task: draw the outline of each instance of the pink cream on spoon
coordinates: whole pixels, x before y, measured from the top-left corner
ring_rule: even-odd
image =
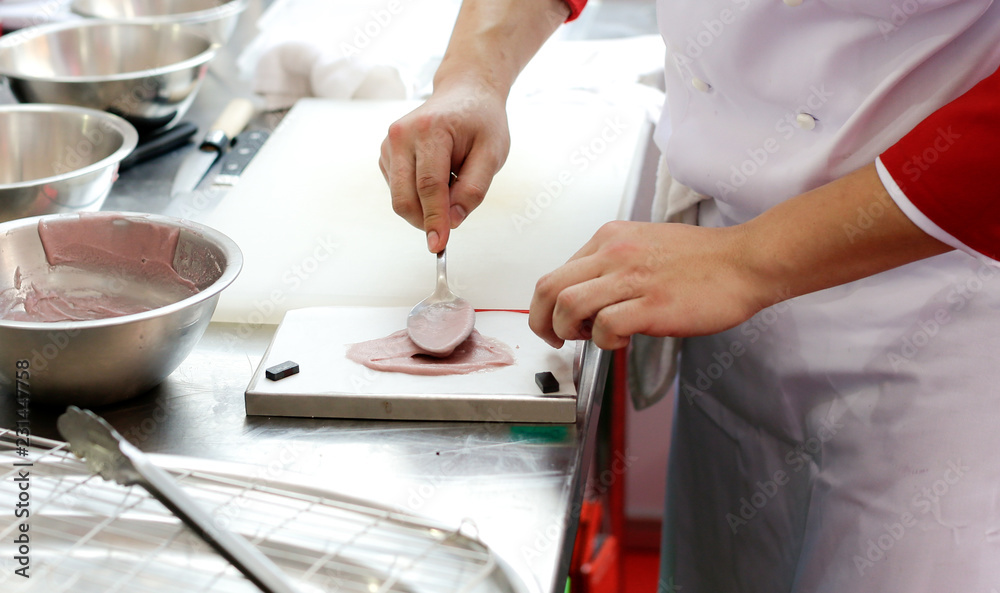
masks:
[[[407,317],[407,333],[414,344],[428,354],[439,357],[447,357],[472,333],[475,323],[475,310],[467,300],[456,295],[450,290],[447,279],[445,249],[437,253],[437,281],[434,293],[414,306]]]

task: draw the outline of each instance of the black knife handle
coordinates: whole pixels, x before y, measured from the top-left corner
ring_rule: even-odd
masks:
[[[174,126],[143,139],[130,154],[119,163],[119,171],[123,171],[145,161],[173,150],[189,142],[197,131],[197,126],[190,122],[180,122]]]
[[[233,178],[238,177],[243,171],[269,136],[268,132],[261,130],[244,131],[238,135],[232,148],[222,157],[216,177]]]

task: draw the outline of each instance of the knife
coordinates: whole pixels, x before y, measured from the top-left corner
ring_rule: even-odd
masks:
[[[254,157],[269,136],[268,132],[261,130],[249,130],[241,133],[237,136],[232,148],[221,158],[218,173],[213,180],[213,185],[234,186],[238,181],[243,171]]]
[[[247,125],[255,110],[253,105],[248,99],[238,98],[230,102],[206,134],[197,150],[188,155],[178,170],[171,189],[171,196],[193,191],[229,145],[231,140]]]

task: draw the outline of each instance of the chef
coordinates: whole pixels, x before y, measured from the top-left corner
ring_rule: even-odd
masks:
[[[565,340],[590,339],[603,348],[624,348],[632,335],[683,338],[665,514],[660,592],[1000,591],[1000,269],[1000,191],[994,181],[1000,136],[1000,4],[985,0],[660,0],[658,22],[666,43],[666,106],[655,137],[664,155],[659,183],[662,196],[683,195],[685,203],[658,208],[667,215],[688,208],[697,224],[613,222],[602,227],[565,265],[538,280],[529,325],[556,348]],[[429,251],[443,250],[452,230],[482,201],[509,148],[504,101],[519,70],[560,23],[579,14],[584,0],[465,0],[428,101],[390,127],[380,159],[397,213],[426,232]]]

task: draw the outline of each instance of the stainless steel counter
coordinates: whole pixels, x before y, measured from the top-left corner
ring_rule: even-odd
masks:
[[[505,559],[531,592],[562,592],[566,578],[585,484],[595,447],[597,423],[609,357],[589,344],[584,352],[577,422],[573,425],[533,426],[492,423],[435,423],[253,417],[245,416],[243,393],[276,328],[213,324],[192,355],[159,387],[133,400],[96,410],[142,451],[252,464],[269,480],[297,474],[314,484],[458,526],[464,520],[474,524],[482,540]],[[173,174],[192,145],[123,172],[103,209],[162,213],[170,206],[169,189]],[[187,118],[204,130],[231,97],[250,96],[249,82],[235,78],[236,49],[249,40],[264,2],[253,1],[230,47],[213,62],[209,76]],[[60,410],[33,409],[31,429],[37,435],[58,439],[54,421]],[[0,409],[0,426],[13,427],[15,407],[6,393]],[[262,114],[250,126],[271,129],[280,121],[280,114]]]
[[[249,417],[244,414],[243,392],[275,328],[269,325],[250,330],[244,326],[214,323],[195,351],[163,384],[138,398],[96,410],[142,451],[256,465],[261,478],[280,481],[283,475],[458,527],[464,520],[472,523],[483,541],[505,560],[530,591],[561,592],[568,567],[587,471],[594,454],[597,422],[608,357],[594,349],[585,352],[577,424],[536,426],[501,423],[440,423]],[[31,426],[34,435],[58,438],[54,425],[60,410],[34,409]],[[15,426],[14,404],[0,407],[0,426]]]

